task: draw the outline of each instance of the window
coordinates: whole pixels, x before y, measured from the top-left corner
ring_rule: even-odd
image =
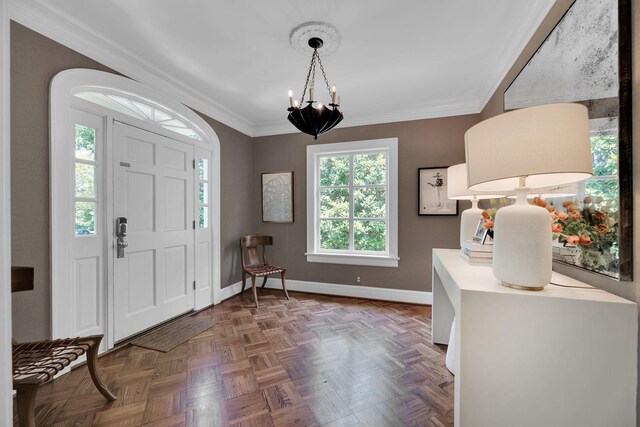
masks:
[[[307,261],[312,262],[398,267],[397,248],[397,139],[387,139],[307,146]]]
[[[199,195],[198,202],[198,218],[199,216],[198,225],[199,228],[209,228],[209,188],[208,190],[209,182],[208,159],[204,158],[200,158],[198,161],[198,179],[199,183],[198,194]]]
[[[606,201],[617,202],[619,193],[618,174],[618,151],[617,128],[618,130],[617,118],[595,119],[590,120],[590,126],[591,130],[590,135],[593,164],[593,176],[585,181],[585,188],[584,195],[594,198],[599,197]]]
[[[197,140],[203,139],[196,130],[186,124],[186,120],[176,115],[176,113],[157,104],[133,96],[120,93],[89,91],[83,91],[75,94],[76,97],[144,121],[154,122],[166,129]]]
[[[75,233],[77,236],[86,235],[96,235],[97,194],[96,177],[97,177],[96,144],[96,129],[79,124],[75,124],[75,196],[74,200],[75,204]]]

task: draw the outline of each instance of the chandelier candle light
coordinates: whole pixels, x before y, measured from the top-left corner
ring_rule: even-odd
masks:
[[[317,37],[311,37],[308,41],[309,46],[313,49],[311,61],[301,98],[300,103],[293,99],[293,93],[290,89],[288,93],[289,97],[288,120],[299,130],[304,133],[311,135],[317,140],[318,135],[330,131],[343,119],[343,114],[337,109],[340,105],[340,100],[336,93],[336,86],[330,87],[318,51],[323,45],[323,40]],[[313,104],[317,102],[314,97],[314,92],[316,64],[320,67],[330,98],[329,108],[320,103],[315,108]],[[308,90],[308,99],[304,108],[306,91]]]
[[[453,200],[468,200],[472,202],[472,207],[463,211],[461,215],[460,238],[460,242],[461,248],[464,240],[472,240],[479,221],[482,217],[482,209],[478,209],[478,201],[483,199],[500,198],[505,194],[492,194],[469,190],[467,182],[467,165],[463,163],[452,166],[447,169],[447,198]]]
[[[469,189],[476,191],[516,192],[516,204],[500,208],[496,214],[494,229],[494,252],[493,274],[503,285],[519,289],[532,290],[541,290],[551,281],[552,259],[552,237],[550,216],[547,209],[527,203],[527,195],[531,189],[566,184],[583,180],[593,175],[587,108],[581,104],[566,103],[544,105],[512,111],[486,120],[470,128],[465,135],[465,144]]]

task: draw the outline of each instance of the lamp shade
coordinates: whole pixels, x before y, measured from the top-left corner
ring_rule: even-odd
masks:
[[[510,191],[519,186],[519,177],[527,177],[526,183],[531,189],[576,182],[592,176],[592,165],[587,108],[581,104],[565,103],[538,106],[512,111],[486,120],[470,128],[465,135],[465,144],[469,189],[476,191]]]
[[[467,167],[466,162],[461,164],[453,165],[447,169],[447,177],[448,181],[447,190],[447,195],[448,199],[457,200],[488,199],[501,197],[505,194],[499,194],[476,191],[468,190]]]
[[[574,196],[578,194],[578,183],[568,183],[570,184],[558,185],[548,187],[531,189],[530,191],[532,197],[537,196],[543,198],[557,198],[570,197]]]

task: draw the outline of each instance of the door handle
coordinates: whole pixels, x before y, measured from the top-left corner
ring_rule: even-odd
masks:
[[[125,256],[125,248],[128,247],[128,243],[125,241],[123,237],[118,237],[116,242],[117,248],[117,258],[124,258]]]

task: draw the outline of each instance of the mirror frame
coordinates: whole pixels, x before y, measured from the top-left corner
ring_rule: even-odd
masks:
[[[632,97],[632,13],[631,0],[618,0],[618,73],[619,81],[618,148],[619,208],[619,239],[618,243],[619,253],[619,279],[609,278],[620,281],[632,281],[634,252],[633,241],[633,173],[632,140],[633,136]],[[506,93],[562,21],[568,12],[578,0],[575,0],[546,36],[503,93],[503,111],[508,111],[504,109]],[[579,267],[573,266],[597,274],[597,272]]]

